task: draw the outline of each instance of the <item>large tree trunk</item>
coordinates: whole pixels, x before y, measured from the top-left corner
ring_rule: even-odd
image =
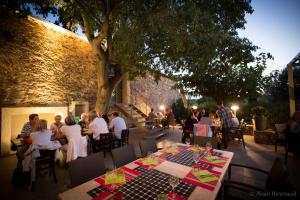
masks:
[[[107,68],[112,67],[108,64],[110,63],[108,59],[101,59],[98,57],[97,75],[97,82],[98,84],[95,109],[98,112],[102,112],[107,113],[109,110],[109,108],[113,91],[123,78],[124,75],[121,73],[115,74],[115,76],[110,78],[108,76],[106,72],[107,72]]]
[[[98,85],[97,92],[95,110],[98,112],[107,112],[109,108],[111,96],[112,96],[113,88],[111,88],[109,82],[108,84],[108,79],[105,72],[106,67],[106,63],[100,60],[99,65],[97,68],[97,81]]]

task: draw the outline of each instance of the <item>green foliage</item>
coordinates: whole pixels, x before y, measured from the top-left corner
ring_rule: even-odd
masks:
[[[182,122],[180,121],[187,118],[189,113],[188,114],[188,109],[185,108],[183,103],[182,98],[179,98],[176,103],[175,102],[172,106],[172,110],[175,116],[177,124],[178,123]]]
[[[189,0],[171,1],[149,0],[142,1],[128,0],[119,1],[105,0],[101,1],[89,0],[72,0],[68,1],[52,0],[11,0],[20,5],[21,10],[34,10],[45,17],[50,13],[58,17],[56,23],[70,30],[75,31],[81,26],[90,42],[99,60],[98,76],[104,76],[97,79],[105,81],[99,85],[98,95],[103,93],[103,97],[97,96],[97,100],[110,98],[102,88],[112,91],[115,85],[125,72],[128,72],[131,79],[137,76],[145,76],[148,71],[154,72],[158,71],[177,79],[179,88],[188,88],[190,93],[214,98],[216,100],[221,98],[225,101],[241,100],[245,98],[256,98],[261,91],[262,72],[265,67],[265,60],[271,55],[261,54],[256,58],[251,54],[259,48],[255,46],[247,39],[238,37],[237,29],[243,29],[245,22],[245,14],[254,12],[249,1],[241,0],[226,1],[222,0],[195,1]],[[115,73],[115,78],[107,78],[104,73],[112,69]],[[103,48],[103,41],[107,42],[107,49]],[[258,64],[254,66],[249,66],[254,60]],[[158,73],[155,78],[160,78]]]
[[[255,116],[262,116],[266,114],[266,111],[264,107],[262,106],[256,106],[252,108],[251,111],[252,115]]]
[[[217,111],[216,101],[212,98],[208,97],[204,97],[202,98],[197,101],[198,103],[199,110],[200,109],[204,109],[211,113],[215,113],[216,109]]]

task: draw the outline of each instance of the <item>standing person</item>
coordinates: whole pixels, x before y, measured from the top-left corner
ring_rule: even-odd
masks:
[[[239,128],[240,124],[239,120],[238,119],[234,113],[232,112],[231,111],[232,117],[231,119],[232,123],[232,127],[235,128]]]
[[[35,127],[37,124],[39,120],[39,118],[38,114],[30,114],[29,117],[29,122],[26,122],[23,126],[22,130],[21,131],[21,135],[19,135],[23,138],[27,138],[29,137],[31,133],[35,131]]]
[[[102,118],[99,118],[96,111],[91,111],[89,114],[89,122],[90,120],[89,128],[93,133],[93,137],[95,140],[99,140],[100,138],[100,134],[105,134],[109,133],[106,121]]]
[[[114,134],[114,137],[117,139],[121,139],[121,136],[122,130],[127,129],[126,124],[123,118],[119,116],[118,112],[113,112],[112,115],[112,119],[109,126],[109,129],[112,129]]]
[[[227,107],[224,106],[222,101],[218,101],[217,103],[217,107],[218,107],[217,113],[219,116],[221,120],[222,124],[222,143],[224,144],[224,148],[226,148],[228,147],[229,133],[231,126],[232,128],[231,114],[231,110]]]
[[[55,137],[60,138],[61,136],[61,132],[60,128],[65,124],[61,122],[62,118],[61,115],[56,115],[54,119],[56,121],[50,125],[50,130],[54,133]]]

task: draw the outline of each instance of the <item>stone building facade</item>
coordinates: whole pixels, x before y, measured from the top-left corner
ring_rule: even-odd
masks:
[[[97,85],[96,78],[96,68],[97,62],[90,46],[86,39],[53,24],[33,17],[28,17],[28,19],[20,19],[0,20],[0,65],[1,69],[0,78],[1,82],[0,91],[0,107],[13,106],[18,106],[65,105],[73,101],[85,100],[89,102],[89,107],[93,109],[95,102]],[[171,88],[175,82],[163,76],[158,83],[154,82],[154,77],[150,76],[143,78],[138,78],[130,82],[130,100],[138,99],[146,103],[151,107],[158,109],[159,105],[171,105],[178,97],[179,93]],[[122,101],[123,96],[117,100]]]
[[[84,38],[51,23],[30,16],[26,19],[0,19],[0,108],[12,107],[69,107],[74,102],[88,102],[89,110],[93,109],[95,104],[97,91],[96,70],[97,61],[87,40]],[[157,84],[153,77],[149,75],[147,78],[137,78],[133,81],[124,80],[118,87],[115,96],[119,97],[114,99],[114,103],[131,103],[135,105],[145,113],[150,111],[150,107],[158,109],[160,105],[170,106],[176,101],[179,96],[178,91],[170,89],[175,82],[163,76]],[[3,122],[1,128],[1,145],[3,142]],[[2,113],[1,118],[5,118]]]

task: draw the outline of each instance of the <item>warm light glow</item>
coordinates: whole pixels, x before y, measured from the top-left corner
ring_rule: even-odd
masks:
[[[235,113],[239,108],[240,107],[236,105],[232,105],[231,108]]]
[[[198,107],[199,106],[194,105],[193,104],[192,109],[196,110]]]
[[[163,111],[165,110],[165,106],[163,105],[162,105],[158,108]]]

